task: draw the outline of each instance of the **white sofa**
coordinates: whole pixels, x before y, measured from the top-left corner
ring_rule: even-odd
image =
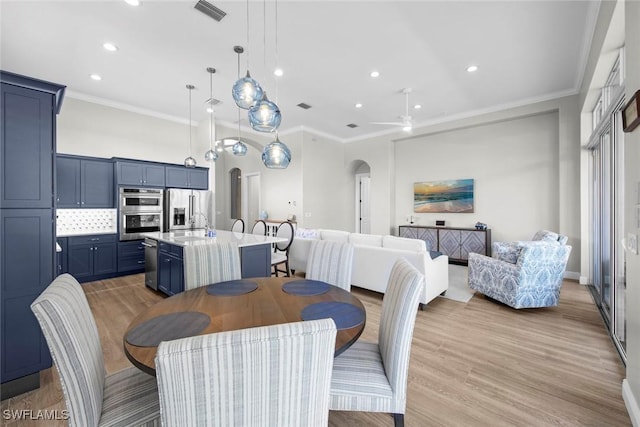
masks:
[[[448,289],[448,258],[445,254],[432,259],[424,241],[418,239],[404,238],[388,235],[377,235],[354,233],[336,230],[322,230],[298,229],[296,235],[290,248],[289,259],[291,270],[298,272],[305,272],[311,242],[315,239],[329,240],[352,243],[354,247],[354,254],[352,276],[352,285],[385,294],[387,284],[391,269],[396,260],[401,257],[405,258],[425,276],[425,288],[420,300],[421,306],[427,303]]]

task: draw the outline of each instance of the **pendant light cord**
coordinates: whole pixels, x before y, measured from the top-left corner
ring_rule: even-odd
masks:
[[[246,3],[246,12],[247,28],[246,41],[247,49],[250,50],[249,35],[249,0],[247,0]],[[247,65],[247,72],[249,69],[249,55],[247,51],[246,63]],[[238,62],[239,60],[239,55],[238,57]]]
[[[192,102],[191,95],[193,87],[193,86],[189,85],[188,90],[189,88],[189,144],[190,148],[189,152],[190,158],[192,155],[192,125]]]
[[[280,68],[279,64],[278,45],[278,1],[276,0],[275,1],[275,50],[276,68],[278,69]],[[274,73],[275,86],[276,90],[275,99],[276,104],[278,104],[278,77]]]
[[[214,117],[213,116],[214,112],[213,105],[213,93],[212,84],[213,76],[213,72],[209,71],[210,75],[210,150],[212,150],[213,138],[213,121]]]

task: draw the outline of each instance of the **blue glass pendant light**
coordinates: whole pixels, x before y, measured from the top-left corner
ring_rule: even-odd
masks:
[[[277,133],[276,135],[276,139],[265,147],[262,154],[262,161],[267,168],[274,169],[283,169],[287,168],[291,160],[291,152],[289,148],[279,140]]]
[[[265,91],[265,93],[261,100],[249,109],[249,121],[252,128],[253,129],[260,132],[274,132],[280,125],[282,117],[279,107],[268,99]]]
[[[232,96],[238,107],[246,110],[249,109],[257,103],[263,96],[263,90],[259,83],[250,76],[249,70],[247,70],[246,76],[236,81],[232,89]]]
[[[247,152],[247,146],[242,141],[238,140],[232,147],[233,154],[237,156],[245,156]]]

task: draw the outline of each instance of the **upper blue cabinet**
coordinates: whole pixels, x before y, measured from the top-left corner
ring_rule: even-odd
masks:
[[[157,164],[151,163],[132,161],[116,161],[117,179],[117,185],[127,185],[157,187],[165,187],[165,166]]]
[[[1,208],[51,208],[53,204],[53,163],[52,159],[55,148],[55,118],[64,90],[64,86],[27,78],[12,73],[2,72],[1,107],[2,122],[1,139],[2,152],[0,158],[0,175],[4,181],[0,188]]]
[[[181,166],[166,166],[166,188],[180,188],[204,190],[208,190],[208,169],[204,168],[188,168]]]
[[[56,166],[57,186],[56,199],[58,208],[115,208],[114,196],[113,162],[105,159],[87,158],[72,156],[58,155]]]

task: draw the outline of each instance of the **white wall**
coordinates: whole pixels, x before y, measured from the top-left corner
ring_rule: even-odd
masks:
[[[493,241],[528,240],[540,228],[558,230],[559,224],[557,209],[559,195],[558,162],[558,116],[556,111],[542,114],[422,136],[396,143],[396,183],[397,187],[396,214],[402,224],[406,216],[414,214],[418,225],[435,225],[435,219],[444,219],[449,226],[472,228],[477,221],[487,223],[492,230]],[[474,213],[413,213],[413,184],[417,182],[474,178]]]
[[[325,137],[318,136],[303,130],[303,157],[304,171],[302,175],[303,187],[303,208],[301,218],[302,225],[307,228],[322,228],[347,230],[353,227],[349,214],[352,210],[352,201],[349,197],[349,190],[350,175],[344,164],[344,144]]]
[[[62,153],[109,158],[120,157],[178,164],[183,164],[184,160],[189,154],[189,131],[186,123],[175,122],[66,97],[57,121],[57,152]],[[208,148],[208,126],[194,127],[192,131],[193,156],[198,162],[198,166],[208,167],[203,158],[204,153]]]

